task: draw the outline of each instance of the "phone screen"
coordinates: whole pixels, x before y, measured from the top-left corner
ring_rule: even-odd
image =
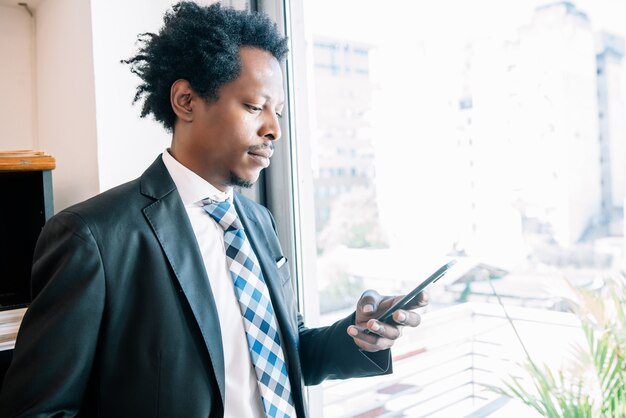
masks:
[[[380,316],[377,319],[382,322],[393,324],[395,323],[391,317],[396,310],[414,307],[417,303],[417,299],[420,293],[429,285],[435,282],[445,274],[456,262],[456,260],[452,260],[442,266],[430,276],[416,287],[399,301],[393,305]]]

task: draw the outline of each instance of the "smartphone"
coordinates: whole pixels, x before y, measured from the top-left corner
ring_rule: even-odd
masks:
[[[443,276],[456,262],[456,260],[452,260],[442,266],[430,276],[416,287],[399,301],[394,304],[380,316],[376,320],[390,324],[394,324],[396,322],[391,317],[396,310],[414,307],[417,303],[417,299],[420,293],[429,285],[435,282]]]

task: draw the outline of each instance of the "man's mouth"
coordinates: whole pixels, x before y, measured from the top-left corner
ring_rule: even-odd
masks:
[[[253,158],[261,165],[265,168],[269,166],[270,162],[270,158],[272,157],[274,150],[273,144],[270,143],[269,145],[264,145],[251,147],[248,151],[248,154]]]
[[[273,154],[273,150],[265,148],[266,149],[256,150],[252,150],[248,152],[249,154],[269,159],[270,158],[271,158]]]

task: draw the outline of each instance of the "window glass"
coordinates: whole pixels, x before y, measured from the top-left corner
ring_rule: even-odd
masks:
[[[425,319],[419,329],[409,330],[393,350],[395,373],[390,376],[344,382],[328,382],[323,385],[323,416],[463,416],[488,407],[501,398],[479,386],[493,381],[512,362],[525,358],[524,349],[541,361],[557,363],[581,335],[575,322],[566,313],[570,285],[598,291],[608,276],[624,268],[623,212],[626,195],[626,110],[625,3],[607,0],[569,2],[478,0],[409,1],[317,0],[303,2],[304,25],[291,28],[306,34],[295,38],[293,48],[303,48],[308,87],[305,99],[308,103],[309,144],[301,145],[307,159],[298,167],[312,177],[315,232],[316,276],[321,324],[327,324],[350,313],[363,290],[371,287],[383,294],[403,294],[449,259],[458,260],[453,270],[429,289],[430,305],[420,311]],[[508,323],[494,290],[516,321],[522,344]]]

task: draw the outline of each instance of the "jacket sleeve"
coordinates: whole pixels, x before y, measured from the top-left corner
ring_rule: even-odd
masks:
[[[315,328],[305,328],[301,316],[299,316],[300,357],[305,384],[310,385],[318,384],[326,379],[341,379],[372,376],[392,373],[391,353],[389,349],[372,353],[361,350],[347,333],[348,326],[354,324],[355,313],[327,327]]]
[[[92,369],[105,300],[105,284],[103,267],[98,247],[88,226],[75,214],[64,212],[50,219],[41,233],[35,251],[32,274],[32,289],[34,298],[25,315],[18,333],[12,362],[6,374],[0,397],[0,417],[18,417],[73,416],[78,413]]]

